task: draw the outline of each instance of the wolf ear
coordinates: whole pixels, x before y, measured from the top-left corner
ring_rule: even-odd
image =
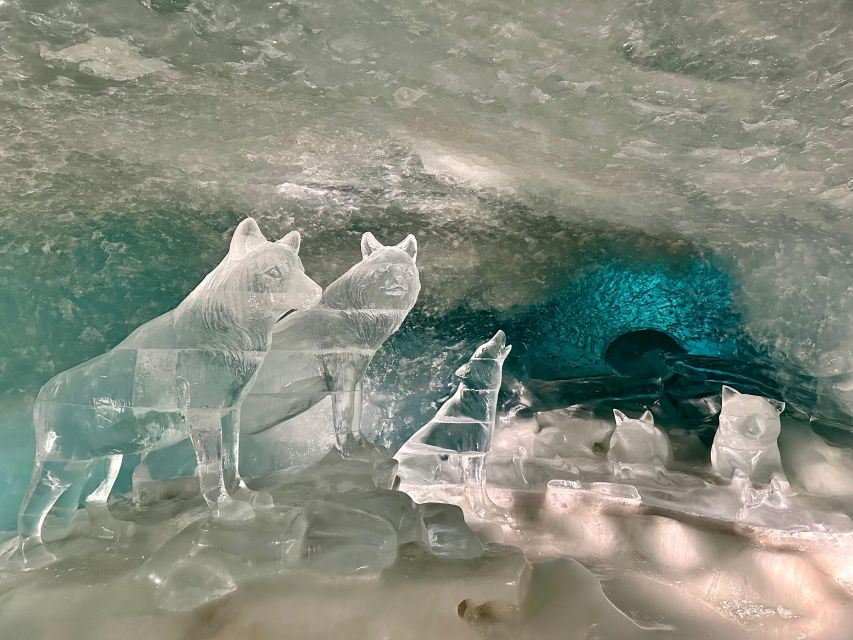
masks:
[[[229,249],[229,254],[233,254],[234,258],[242,258],[259,246],[267,242],[257,223],[253,218],[249,217],[239,223],[232,237]]]
[[[372,233],[368,232],[363,234],[361,242],[361,249],[363,258],[366,258],[378,249],[382,248],[383,246],[375,237]]]
[[[643,412],[644,413],[640,416],[640,420],[649,424],[654,424],[654,417],[652,413],[648,410],[647,410]]]
[[[722,400],[723,404],[734,399],[737,396],[741,395],[740,392],[733,388],[723,384],[722,391]]]
[[[276,242],[288,247],[298,254],[301,242],[301,234],[295,230],[288,233]]]
[[[774,399],[768,398],[768,402],[775,408],[778,413],[783,413],[786,407],[786,403],[783,401],[779,401]]]
[[[621,411],[617,409],[614,409],[613,412],[615,420],[617,426],[621,425],[625,421],[629,418]]]
[[[417,257],[417,242],[415,236],[410,233],[405,239],[396,246],[408,253],[412,258],[414,262]]]

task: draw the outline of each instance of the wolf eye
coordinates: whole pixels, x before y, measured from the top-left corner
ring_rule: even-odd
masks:
[[[277,265],[265,271],[264,274],[271,277],[276,279],[280,279],[283,277],[280,269]]]

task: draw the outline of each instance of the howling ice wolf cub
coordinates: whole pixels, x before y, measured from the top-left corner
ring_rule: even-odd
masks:
[[[427,484],[441,480],[445,461],[452,461],[461,465],[461,479],[466,488],[466,495],[474,515],[483,516],[487,510],[490,502],[486,493],[484,472],[485,458],[489,451],[495,428],[498,396],[501,385],[503,363],[512,348],[507,344],[504,332],[499,330],[490,340],[478,347],[468,362],[454,373],[461,378],[457,391],[440,407],[435,416],[406,442],[394,456],[400,463],[398,473],[403,483]]]
[[[107,477],[86,502],[92,513],[103,515],[124,454],[147,452],[190,437],[196,453],[203,496],[216,516],[226,519],[252,518],[252,506],[231,497],[227,488],[237,482],[239,406],[270,345],[273,326],[288,309],[308,307],[320,298],[321,288],[306,275],[298,255],[300,236],[295,230],[274,243],[267,240],[251,217],[238,224],[225,259],[174,309],[138,328],[112,350],[54,377],[43,386],[35,403],[36,457],[32,484],[23,501],[18,520],[19,537],[11,554],[28,569],[54,559],[42,544],[42,526],[52,507],[65,529],[73,516],[92,467],[101,460],[108,465]]]
[[[398,329],[416,302],[420,289],[419,273],[416,265],[417,245],[415,237],[411,235],[395,246],[384,246],[370,233],[364,233],[361,243],[363,259],[326,288],[319,303],[310,309],[295,312],[280,321],[274,329],[272,346],[243,404],[241,434],[257,434],[300,414],[330,394],[333,398],[333,422],[338,445],[347,456],[361,443],[362,379],[369,364],[382,343]]]

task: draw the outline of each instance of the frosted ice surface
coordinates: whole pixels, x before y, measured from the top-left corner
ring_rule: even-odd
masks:
[[[779,414],[784,410],[784,404],[757,396],[743,394],[725,385],[722,392],[723,404],[711,451],[713,469],[724,478],[731,478],[737,470],[754,482],[769,483],[774,474],[783,474],[780,454],[777,442],[781,430]]]
[[[346,452],[353,448],[354,442],[364,440],[361,431],[363,377],[376,351],[399,327],[417,301],[420,285],[417,264],[417,241],[411,234],[397,245],[384,246],[370,233],[364,233],[361,244],[362,260],[325,288],[319,302],[310,309],[296,311],[279,322],[274,328],[271,348],[243,402],[241,433],[252,434],[267,430],[301,413],[328,396],[332,397],[334,430],[340,447]]]
[[[20,561],[29,567],[52,559],[41,543],[41,528],[50,510],[70,522],[93,465],[106,460],[108,468],[104,482],[87,498],[89,511],[106,519],[106,503],[124,455],[149,452],[190,436],[196,453],[202,494],[216,516],[228,519],[245,519],[253,516],[250,504],[232,499],[229,490],[241,481],[237,468],[240,402],[268,351],[275,322],[290,309],[309,306],[319,299],[320,287],[306,276],[298,256],[300,235],[293,231],[274,243],[266,240],[254,219],[248,218],[238,225],[225,258],[178,307],[138,328],[114,349],[50,379],[40,391],[33,413],[37,439],[33,482],[22,504],[18,524]]]
[[[56,60],[69,63],[79,63],[80,69],[94,76],[121,81],[132,80],[148,74],[165,72],[170,66],[162,60],[144,57],[135,46],[119,38],[95,36],[84,43],[72,46],[53,52],[43,47],[40,55],[48,60]]]

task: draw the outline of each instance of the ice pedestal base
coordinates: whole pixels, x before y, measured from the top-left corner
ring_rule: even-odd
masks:
[[[412,640],[435,637],[540,640],[565,635],[603,639],[700,637],[729,640],[802,637],[817,640],[833,640],[853,623],[847,602],[853,597],[853,545],[842,537],[770,536],[763,532],[720,521],[709,527],[706,519],[645,507],[643,489],[628,492],[625,485],[567,480],[524,490],[489,486],[490,499],[511,518],[479,519],[465,511],[464,489],[450,484],[422,486],[408,494],[388,489],[387,460],[374,453],[357,460],[345,460],[333,452],[312,468],[262,480],[275,505],[240,526],[211,520],[199,497],[133,509],[130,503],[111,505],[115,516],[135,519],[135,535],[112,544],[85,535],[88,525],[83,511],[72,536],[49,547],[61,559],[49,568],[0,579],[0,624],[3,640],[97,640],[109,638],[174,640],[279,639],[284,636],[310,640],[381,638]]]

